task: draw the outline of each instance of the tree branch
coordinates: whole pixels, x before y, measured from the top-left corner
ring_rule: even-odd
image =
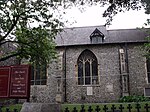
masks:
[[[5,41],[6,36],[7,37],[17,24],[18,21],[21,16],[22,15],[26,13],[27,12],[31,11],[33,8],[31,8],[29,9],[28,10],[21,13],[15,16],[14,15],[12,22],[13,20],[13,25],[12,23],[11,27],[7,33],[3,36],[2,37],[0,40],[1,43],[4,39]]]
[[[4,61],[12,57],[14,57],[22,53],[22,51],[20,52],[16,52],[18,53],[11,54],[7,56],[0,58],[0,62],[3,61]]]
[[[0,40],[0,42],[4,40],[5,40],[5,39],[10,33],[14,28],[16,25],[19,19],[20,15],[19,15],[15,17],[14,16],[13,23],[14,24],[12,24],[10,29],[9,30]],[[16,18],[16,19],[15,20],[15,18]]]

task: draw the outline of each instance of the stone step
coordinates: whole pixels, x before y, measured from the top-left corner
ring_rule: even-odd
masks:
[[[20,112],[60,112],[61,110],[61,105],[59,104],[43,103],[31,103],[25,102],[22,107],[22,108]]]

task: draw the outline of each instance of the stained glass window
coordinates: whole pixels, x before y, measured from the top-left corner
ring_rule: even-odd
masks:
[[[98,64],[97,59],[93,52],[92,52],[89,50],[84,50],[80,55],[77,61],[78,65],[78,85],[87,85],[98,84]]]

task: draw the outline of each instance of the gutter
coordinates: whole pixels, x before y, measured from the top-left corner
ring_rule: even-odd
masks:
[[[71,47],[84,46],[93,46],[106,45],[113,45],[118,44],[116,45],[122,44],[120,45],[125,44],[139,44],[150,43],[147,41],[139,41],[135,42],[120,42],[108,43],[102,42],[104,43],[92,44],[81,44],[67,45],[56,45],[56,48],[67,47]]]
[[[128,76],[127,74],[128,82],[128,92],[130,96],[130,87],[129,74],[129,68],[128,55],[128,46],[126,42],[125,44],[125,53],[126,51],[125,55],[126,59],[125,57],[126,61],[127,72]]]

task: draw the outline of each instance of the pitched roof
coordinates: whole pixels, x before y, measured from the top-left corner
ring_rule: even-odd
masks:
[[[86,44],[91,44],[90,37],[90,36],[96,28],[102,33],[104,34],[105,38],[103,44],[106,43],[113,43],[130,42],[144,42],[146,37],[149,35],[147,31],[149,29],[126,29],[110,30],[106,30],[106,27],[104,26],[92,26],[88,27],[83,27],[67,28],[63,29],[63,31],[57,34],[55,41],[57,45],[57,46],[74,45]],[[103,43],[98,43],[101,44]]]
[[[108,30],[108,33],[109,37],[107,38],[107,42],[141,42],[146,41],[146,37],[149,35],[148,30],[149,29],[122,29],[118,30]]]

